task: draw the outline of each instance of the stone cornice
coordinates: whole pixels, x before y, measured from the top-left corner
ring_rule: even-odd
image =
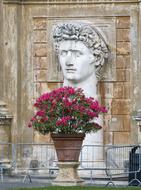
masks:
[[[103,3],[107,4],[111,4],[116,3],[114,4],[121,3],[136,3],[141,2],[141,0],[78,0],[80,1],[76,0],[3,0],[3,3],[12,4],[99,4]]]

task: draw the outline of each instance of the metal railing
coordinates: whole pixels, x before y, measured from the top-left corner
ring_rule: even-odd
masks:
[[[11,171],[10,170],[16,167],[13,165],[15,164],[15,160],[13,159],[14,149],[14,145],[11,143],[5,143],[1,142],[0,145],[0,178],[3,183],[3,174],[5,170]]]
[[[107,148],[106,155],[106,160],[105,158],[106,164],[106,175],[110,177],[110,181],[106,184],[108,185],[111,184],[115,185],[113,182],[112,178],[116,176],[127,177],[129,178],[130,174],[135,174],[135,176],[132,177],[132,181],[129,181],[128,185],[129,185],[134,181],[138,181],[138,185],[141,185],[141,179],[139,180],[136,178],[136,174],[141,171],[141,147],[139,147],[138,161],[138,165],[135,164],[136,161],[134,156],[135,154],[136,153],[132,151],[135,147],[135,145],[125,145],[121,146],[114,146]],[[133,158],[131,161],[131,157]],[[131,166],[132,164],[132,168]]]
[[[115,187],[115,183],[113,182],[113,178],[117,177],[128,178],[128,185],[132,185],[132,183],[139,185],[141,185],[141,147],[137,145],[118,145],[120,146],[112,145],[107,145],[103,146],[99,145],[84,145],[81,152],[80,159],[80,169],[86,170],[90,170],[90,175],[91,183],[93,180],[93,175],[97,176],[99,175],[103,176],[104,175],[103,170],[109,179],[109,180],[106,185],[107,186],[111,184]],[[138,152],[135,152],[136,149],[138,149]],[[96,172],[99,171],[101,172]]]
[[[132,185],[132,183],[137,183],[137,185],[141,185],[141,179],[139,178],[139,174],[141,171],[141,147],[133,145],[122,145],[118,146],[108,145],[84,145],[81,150],[80,157],[80,165],[78,169],[83,175],[86,171],[90,171],[90,175],[86,177],[89,177],[93,182],[93,178],[103,176],[108,177],[109,180],[106,185],[107,186],[110,184],[114,185],[113,178],[117,176],[123,177],[130,178],[128,185]],[[48,174],[49,178],[53,171],[58,170],[57,163],[57,158],[55,149],[53,144],[48,144],[26,143],[19,143],[15,144],[7,143],[0,143],[0,168],[1,180],[3,183],[3,176],[4,170],[8,169],[13,171],[17,174],[21,172],[25,173],[24,174],[23,183],[28,177],[31,183],[31,175],[37,174],[40,175],[43,173]]]
[[[57,158],[55,149],[53,144],[46,144],[28,143],[17,143],[19,144],[15,144],[15,156],[16,164],[15,169],[16,173],[23,172],[25,173],[24,177],[23,182],[27,179],[25,178],[29,178],[30,182],[32,182],[31,177],[31,175],[36,174],[41,175],[42,173],[51,175],[50,174],[51,170],[58,168],[57,167],[57,161],[56,163]]]

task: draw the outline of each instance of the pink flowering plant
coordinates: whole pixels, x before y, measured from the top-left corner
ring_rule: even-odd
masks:
[[[102,106],[93,98],[92,97],[88,98],[84,95],[83,90],[79,88],[76,89],[71,87],[63,87],[56,89],[48,93],[45,93],[38,98],[35,103],[34,106],[37,110],[35,114],[31,119],[28,126],[33,128],[38,131],[42,134],[46,134],[50,132],[56,133],[71,134],[73,134],[95,132],[102,128],[99,124],[96,123],[94,119],[98,118],[99,114],[107,112],[106,108]]]

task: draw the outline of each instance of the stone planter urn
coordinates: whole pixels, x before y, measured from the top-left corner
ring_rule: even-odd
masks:
[[[83,140],[85,136],[85,134],[53,134],[52,132],[51,136],[56,150],[58,161],[59,172],[57,177],[53,182],[52,184],[54,185],[65,186],[70,186],[81,185],[85,182],[78,176],[77,169],[79,165],[79,157],[82,145]]]

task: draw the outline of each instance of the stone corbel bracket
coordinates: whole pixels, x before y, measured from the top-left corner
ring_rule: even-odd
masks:
[[[10,113],[8,109],[6,108],[6,104],[2,101],[0,101],[0,125],[11,125],[11,122],[13,117]]]

